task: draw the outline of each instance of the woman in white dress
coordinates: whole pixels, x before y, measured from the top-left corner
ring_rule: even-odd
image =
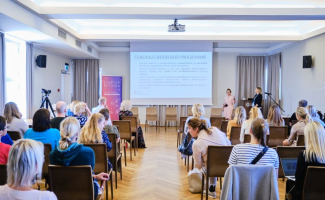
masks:
[[[224,116],[226,120],[231,120],[232,116],[232,112],[234,108],[235,102],[235,96],[231,95],[231,90],[228,88],[226,92],[227,94],[225,98],[225,101],[223,105]]]

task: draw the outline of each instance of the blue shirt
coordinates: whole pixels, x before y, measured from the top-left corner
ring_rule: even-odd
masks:
[[[317,117],[313,117],[312,119],[314,120],[312,121],[319,122],[324,128],[325,124],[321,119]]]
[[[54,148],[55,150],[58,145],[60,138],[60,133],[57,129],[51,128],[43,132],[37,132],[30,128],[25,133],[23,138],[26,139],[33,139],[40,142],[45,143],[43,144],[50,143],[52,147],[52,151]]]
[[[6,144],[11,145],[13,144],[13,142],[9,135],[7,133],[5,136],[1,137],[1,142]]]

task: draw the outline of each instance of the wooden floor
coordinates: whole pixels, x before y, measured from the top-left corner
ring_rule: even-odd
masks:
[[[169,127],[166,133],[164,127],[157,131],[155,127],[150,127],[149,131],[145,132],[146,149],[139,149],[136,157],[132,156],[133,160],[130,161],[128,148],[127,151],[127,166],[125,167],[123,160],[123,180],[120,179],[118,174],[118,188],[114,190],[114,199],[118,200],[127,199],[138,200],[153,199],[171,200],[184,199],[200,199],[200,194],[193,194],[188,190],[187,175],[188,173],[181,157],[176,148],[176,132],[175,127]],[[280,178],[277,185],[279,185],[280,199],[284,199],[285,183]],[[218,181],[217,194],[218,200],[220,196],[220,192],[219,183]]]

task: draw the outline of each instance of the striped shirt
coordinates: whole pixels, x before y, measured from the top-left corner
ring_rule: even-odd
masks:
[[[239,144],[234,146],[233,148],[230,156],[228,162],[230,165],[237,164],[250,164],[255,158],[263,149],[264,147],[258,144],[254,144],[247,143],[243,144]],[[257,163],[259,165],[273,165],[277,170],[279,167],[279,159],[277,153],[274,149],[270,148],[268,150],[263,156]]]

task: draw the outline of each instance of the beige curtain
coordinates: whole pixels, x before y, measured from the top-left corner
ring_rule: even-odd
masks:
[[[4,107],[6,99],[6,82],[5,65],[5,38],[4,34],[0,32],[0,94],[1,92],[0,99],[0,115],[3,115]]]
[[[160,122],[158,125],[159,126],[165,126],[165,120],[166,114],[165,112],[167,107],[176,107],[177,109],[177,117],[178,121],[177,122],[177,126],[179,126],[179,118],[184,116],[188,116],[187,109],[188,106],[186,105],[152,105],[149,107],[153,107],[157,108],[157,112]],[[176,126],[176,122],[168,122],[167,126]],[[156,122],[149,122],[149,125],[155,125]],[[190,106],[192,106],[191,104]]]
[[[33,118],[33,113],[34,115],[33,108],[33,86],[32,82],[33,78],[33,63],[35,62],[33,58],[33,44],[27,43],[26,44],[26,96],[27,100],[26,102],[27,114],[26,118]]]
[[[267,81],[266,92],[271,93],[271,97],[279,104],[280,104],[279,100],[280,94],[279,96],[280,80],[281,60],[281,53],[277,53],[279,54],[272,55],[267,57],[267,63],[268,61],[267,70]],[[265,93],[266,97],[266,98],[264,102],[263,111],[264,117],[266,117],[269,109],[271,105],[275,104]]]

